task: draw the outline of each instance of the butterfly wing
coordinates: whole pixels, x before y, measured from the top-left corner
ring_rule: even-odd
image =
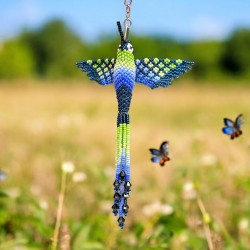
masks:
[[[152,156],[151,161],[155,163],[159,163],[161,161],[161,157],[159,157],[155,156],[157,157],[153,157]]]
[[[227,134],[228,135],[233,135],[236,131],[235,127],[235,123],[230,119],[226,118],[224,118],[224,123],[225,127],[222,128],[223,133]]]
[[[151,154],[156,156],[160,156],[161,154],[160,150],[155,149],[151,148],[149,149],[151,153]]]
[[[110,84],[113,83],[114,67],[116,60],[116,59],[112,58],[114,59],[103,59],[93,60],[89,60],[78,62],[77,61],[76,66],[80,68],[83,72],[87,72],[88,73],[87,75],[90,79],[91,80],[97,81],[99,84],[104,85]]]
[[[159,87],[159,86],[166,87],[170,85],[172,80],[179,77],[182,74],[189,70],[194,63],[192,62],[182,60],[178,59],[179,60],[171,60],[167,58],[163,59],[164,58],[145,58],[143,59],[139,59],[135,60],[136,70],[136,82],[141,83],[146,85],[152,89]]]
[[[224,122],[225,126],[232,127],[234,127],[234,123],[231,119],[225,118],[224,117]]]
[[[238,115],[235,121],[234,125],[237,130],[240,130],[242,126],[243,122],[243,115],[241,114],[239,115]]]
[[[237,130],[233,127],[225,127],[222,129],[223,133],[224,133],[228,135],[231,135],[235,133],[236,131]]]
[[[160,150],[155,149],[151,148],[149,149],[152,155],[154,155],[151,159],[152,162],[157,163],[161,162],[162,158],[162,154],[161,154]]]
[[[169,142],[165,141],[161,144],[160,149],[160,151],[163,156],[168,156],[168,143]]]

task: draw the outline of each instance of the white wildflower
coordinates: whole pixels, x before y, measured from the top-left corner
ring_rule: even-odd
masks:
[[[72,177],[72,181],[76,183],[82,182],[86,180],[87,177],[85,173],[83,172],[77,172],[73,173]]]
[[[195,189],[194,183],[189,181],[189,182],[184,183],[183,188],[183,198],[187,200],[191,200],[196,199],[197,195],[197,193]]]
[[[48,204],[46,200],[40,200],[39,203],[40,207],[44,210],[48,210]]]
[[[201,158],[201,164],[205,166],[212,166],[216,164],[217,164],[218,160],[217,156],[213,154],[208,153],[204,154]]]
[[[100,206],[102,211],[109,214],[113,203],[110,201],[102,201]]]
[[[165,215],[169,215],[173,213],[174,211],[173,207],[171,205],[167,204],[162,204],[160,213]]]
[[[19,197],[21,193],[20,189],[16,188],[10,188],[6,190],[6,192],[10,197],[15,199],[15,198]]]
[[[73,162],[69,161],[66,161],[62,163],[62,171],[66,173],[72,173],[74,171],[75,167]]]
[[[130,245],[135,246],[138,242],[137,237],[135,235],[131,234],[130,235],[128,239],[128,240],[130,244]]]
[[[142,209],[142,211],[145,215],[150,217],[151,216],[157,213],[158,213],[161,203],[158,201],[156,201],[152,203],[144,206]]]
[[[168,204],[163,204],[159,201],[156,201],[152,203],[144,206],[142,210],[143,213],[147,216],[152,216],[156,214],[160,214],[169,215],[173,213],[173,207]]]
[[[239,222],[238,226],[239,230],[244,232],[248,230],[249,226],[249,220],[246,218],[242,218]]]

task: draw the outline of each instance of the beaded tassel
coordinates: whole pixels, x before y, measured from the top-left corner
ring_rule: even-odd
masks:
[[[129,145],[130,141],[129,114],[125,113],[119,113],[117,120],[117,140],[116,171],[115,180],[113,184],[115,193],[114,194],[114,203],[112,207],[114,216],[119,215],[118,222],[120,227],[123,228],[125,219],[124,219],[123,215],[127,216],[129,207],[127,199],[128,199],[131,186],[130,179],[130,147]]]

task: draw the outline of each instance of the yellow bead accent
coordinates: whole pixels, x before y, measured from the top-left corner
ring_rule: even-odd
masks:
[[[153,71],[156,73],[160,70],[156,67],[154,67]]]
[[[159,59],[158,58],[154,58],[154,63],[158,63],[159,61]]]
[[[165,63],[169,63],[170,61],[171,60],[167,58],[165,59],[164,60]]]
[[[173,69],[176,68],[176,65],[172,63],[169,67]]]
[[[159,68],[163,68],[164,66],[165,65],[161,62],[158,66]]]
[[[152,68],[154,65],[150,62],[148,65],[149,68]]]
[[[159,73],[160,78],[161,76],[162,78],[165,74],[161,71]]]
[[[93,64],[92,63],[92,60],[88,60],[87,63],[89,65]]]
[[[183,60],[179,59],[177,61],[176,59],[176,63],[179,65],[182,64]]]
[[[163,69],[165,70],[164,71],[167,73],[171,70],[167,67]]]
[[[145,57],[144,62],[146,65],[149,61],[149,59],[147,58],[146,59]]]

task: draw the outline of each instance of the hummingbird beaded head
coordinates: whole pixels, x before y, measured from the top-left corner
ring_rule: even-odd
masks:
[[[118,216],[118,224],[122,229],[125,224],[125,220],[124,216],[127,216],[129,211],[128,200],[131,191],[130,172],[130,123],[129,110],[132,97],[132,94],[135,82],[141,83],[153,89],[160,87],[166,87],[170,85],[173,79],[177,78],[182,74],[189,70],[194,63],[180,59],[174,60],[167,58],[150,58],[134,59],[133,51],[133,47],[128,38],[128,30],[127,28],[124,35],[120,24],[118,21],[117,24],[121,39],[121,43],[118,47],[117,54],[117,58],[90,60],[86,60],[75,63],[83,72],[87,72],[88,77],[102,85],[106,85],[114,83],[118,105],[117,128],[116,168],[115,175],[115,180],[113,184],[114,190],[114,203],[112,207],[113,214]]]
[[[121,39],[121,43],[118,47],[118,51],[123,51],[125,50],[130,52],[133,53],[134,49],[133,51],[133,47],[130,41],[126,38],[127,36],[127,35],[124,37],[123,31],[122,31],[120,22],[117,22],[118,28],[120,35]]]

